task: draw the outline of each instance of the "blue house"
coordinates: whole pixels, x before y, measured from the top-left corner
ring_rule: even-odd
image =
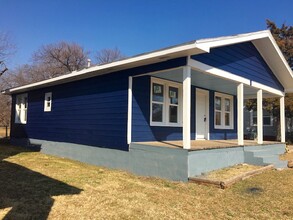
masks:
[[[285,142],[284,93],[293,92],[293,73],[269,31],[261,31],[241,35],[199,40],[139,55],[107,64],[90,67],[66,75],[27,85],[9,89],[2,92],[12,96],[11,139],[13,143],[24,144],[39,144],[43,152],[63,156],[94,164],[126,170],[142,175],[157,176],[177,180],[187,181],[189,177],[211,170],[245,162],[264,164],[271,163],[253,154],[255,150],[274,148],[277,153],[284,152]],[[263,136],[262,97],[280,97],[281,143],[264,143]],[[257,143],[247,145],[244,139],[244,99],[256,97],[258,101],[257,122]],[[211,143],[211,147],[204,147]]]

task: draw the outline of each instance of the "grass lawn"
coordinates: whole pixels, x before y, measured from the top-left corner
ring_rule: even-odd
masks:
[[[13,219],[137,219],[293,219],[293,170],[289,169],[281,171],[268,171],[240,182],[225,190],[189,183],[174,182],[160,179],[135,176],[126,172],[93,166],[71,160],[50,156],[37,152],[29,152],[21,148],[0,144],[0,182],[1,186],[0,195],[0,218]]]

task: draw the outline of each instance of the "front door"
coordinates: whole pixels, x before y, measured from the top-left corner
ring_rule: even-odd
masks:
[[[196,90],[196,138],[197,140],[204,139],[209,139],[209,93],[207,90],[197,89]]]

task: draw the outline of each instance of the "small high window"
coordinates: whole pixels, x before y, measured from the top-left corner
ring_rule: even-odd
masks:
[[[52,103],[52,94],[50,91],[49,93],[45,93],[44,106],[44,111],[47,112],[51,111]]]
[[[26,94],[21,94],[16,96],[15,114],[15,123],[26,124],[27,120],[27,116],[28,100],[28,95]]]

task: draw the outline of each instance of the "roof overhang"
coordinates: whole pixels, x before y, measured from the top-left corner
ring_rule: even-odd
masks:
[[[65,83],[93,77],[96,76],[110,73],[131,68],[160,62],[186,56],[186,57],[195,54],[205,53],[208,52],[196,46],[196,41],[188,43],[155,51],[148,53],[141,54],[136,56],[113,62],[107,64],[99,65],[91,67],[77,71],[74,71],[68,74],[53,78],[30,84],[18,87],[12,88],[2,91],[3,94],[11,94],[29,91],[29,90],[42,88],[50,86],[57,85]]]
[[[176,58],[204,53],[209,53],[212,48],[220,47],[244,42],[251,41],[255,46],[269,66],[282,85],[284,86],[285,92],[293,92],[293,75],[292,71],[270,32],[269,30],[262,31],[232,36],[198,40],[175,46],[143,54],[107,64],[95,66],[77,71],[54,78],[6,90],[1,93],[10,94],[23,92],[31,90],[65,83],[79,80],[89,78],[100,75],[136,67],[164,61]]]

